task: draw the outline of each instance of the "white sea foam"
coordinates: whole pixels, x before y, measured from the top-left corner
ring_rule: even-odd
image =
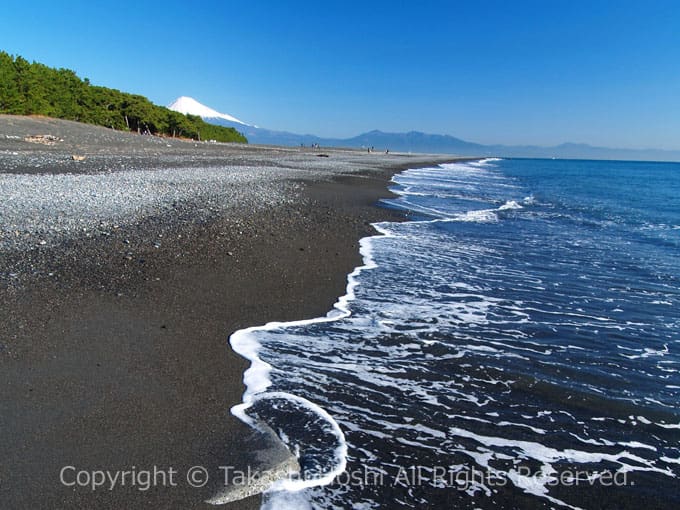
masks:
[[[468,211],[464,213],[456,215],[453,217],[448,219],[448,221],[475,222],[478,223],[494,223],[498,222],[498,217],[493,210],[475,210],[473,211]]]
[[[671,470],[657,467],[653,461],[631,453],[626,450],[616,453],[593,452],[571,449],[560,450],[535,442],[519,440],[513,440],[500,437],[486,436],[457,427],[452,427],[449,432],[453,435],[470,439],[488,448],[512,449],[520,459],[533,459],[541,464],[541,475],[526,477],[510,470],[507,477],[515,485],[527,493],[540,497],[544,497],[556,504],[569,508],[576,508],[563,501],[548,496],[548,486],[555,481],[555,476],[558,472],[555,467],[556,462],[564,462],[582,464],[588,464],[608,462],[618,466],[617,471],[623,473],[635,471],[645,471],[658,473],[666,476],[675,478],[675,474]],[[477,463],[486,468],[491,468],[490,461],[501,457],[493,450],[485,451],[487,455],[481,464],[478,453],[474,457]],[[640,448],[639,443],[635,443],[635,447]],[[469,455],[473,456],[472,452],[466,451]]]
[[[359,284],[358,277],[362,272],[376,267],[372,254],[372,236],[361,239],[360,250],[364,263],[348,275],[348,282],[345,295],[341,296],[326,317],[286,322],[273,322],[240,330],[231,335],[230,342],[233,350],[251,362],[250,367],[245,371],[243,380],[246,387],[242,403],[232,407],[231,413],[254,428],[258,428],[258,422],[246,413],[256,402],[271,399],[281,399],[290,401],[302,406],[325,420],[336,437],[338,444],[334,452],[334,460],[331,466],[326,466],[324,474],[308,480],[292,479],[284,479],[275,483],[269,490],[278,493],[299,491],[307,488],[331,483],[345,468],[347,460],[347,444],[341,428],[332,416],[324,409],[307,399],[284,392],[267,392],[272,383],[270,376],[273,367],[258,356],[262,346],[257,338],[256,332],[276,330],[313,324],[336,321],[351,315],[349,304],[355,297],[355,288]],[[387,237],[391,235],[390,231],[379,224],[375,224],[374,228],[379,232],[378,236]],[[279,505],[290,496],[279,495],[275,498]]]
[[[522,206],[514,200],[508,200],[502,205],[497,209],[500,210],[505,210],[520,209],[524,208]]]
[[[260,510],[312,510],[312,506],[304,493],[298,492],[277,491],[266,495]]]
[[[327,422],[330,429],[337,439],[338,444],[334,452],[335,465],[327,467],[326,473],[322,476],[311,479],[282,479],[274,483],[270,489],[273,491],[282,491],[295,492],[304,489],[317,486],[326,485],[332,482],[337,475],[343,472],[346,466],[347,449],[347,445],[344,434],[337,423],[330,414],[319,406],[306,399],[283,392],[271,392],[263,394],[257,396],[259,400],[268,400],[281,399],[291,401],[319,416]]]
[[[480,166],[478,167],[488,166],[495,162],[502,161],[502,158],[486,158],[481,160],[468,162],[467,164],[473,166]]]

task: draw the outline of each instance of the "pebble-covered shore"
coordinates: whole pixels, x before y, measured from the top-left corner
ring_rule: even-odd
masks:
[[[188,215],[204,219],[225,214],[248,214],[296,200],[299,196],[299,180],[321,180],[340,175],[414,164],[435,157],[398,154],[385,155],[353,150],[257,147],[234,144],[203,143],[118,132],[103,128],[54,119],[0,116],[0,252],[30,249],[43,246],[54,246],[67,239],[107,235],[123,226],[139,224],[144,218],[165,216],[169,221]],[[27,141],[37,133],[49,133],[48,145]]]
[[[196,168],[126,171],[103,174],[48,174],[42,175],[0,174],[0,250],[30,249],[37,246],[54,245],[68,238],[110,235],[114,230],[136,223],[147,217],[168,214],[179,217],[189,212],[198,217],[227,214],[230,209],[240,208],[253,212],[289,202],[295,191],[295,186],[282,181],[284,176],[276,169],[261,167],[225,167],[218,168]],[[290,171],[285,177],[300,177],[300,172]]]

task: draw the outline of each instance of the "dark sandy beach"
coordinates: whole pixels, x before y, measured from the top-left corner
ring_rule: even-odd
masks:
[[[194,197],[192,188],[182,192],[183,183],[172,180],[173,193],[184,193],[168,206],[146,206],[147,190],[132,216],[125,212],[113,219],[71,218],[55,225],[49,217],[62,214],[45,196],[29,223],[20,223],[28,215],[2,198],[0,252],[0,428],[2,435],[0,471],[0,507],[13,509],[130,508],[211,508],[203,502],[219,484],[220,466],[247,467],[254,444],[250,429],[229,414],[230,407],[241,400],[245,361],[229,349],[228,336],[237,329],[270,321],[307,318],[325,314],[345,288],[347,274],[360,262],[357,240],[372,232],[371,222],[392,218],[388,210],[375,207],[376,200],[389,194],[386,184],[395,171],[453,159],[449,157],[370,154],[358,151],[267,148],[195,143],[125,134],[69,122],[0,116],[0,190],[11,189],[16,206],[28,182],[14,178],[42,180],[51,175],[95,175],[100,187],[119,172],[206,172],[255,172],[248,181],[228,183]],[[66,482],[74,482],[77,471],[176,471],[172,479],[156,477],[156,487],[145,489],[138,483],[92,488],[63,485],[59,474],[66,465]],[[212,480],[202,488],[191,487],[185,476],[191,466],[205,466]],[[50,146],[23,141],[27,134],[52,134],[62,140]],[[258,495],[224,506],[228,508],[259,508]],[[272,189],[279,198],[264,207],[256,203]],[[78,180],[59,184],[70,193]],[[83,221],[83,229],[74,228],[70,221]],[[85,161],[73,161],[73,154],[86,156]],[[222,188],[231,194],[220,202]]]

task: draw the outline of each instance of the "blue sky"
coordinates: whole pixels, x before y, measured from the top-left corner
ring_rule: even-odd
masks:
[[[680,148],[680,2],[574,1],[362,1],[238,1],[54,2],[5,0],[0,15],[0,49],[52,66],[69,68],[96,84],[142,94],[163,106],[181,95],[188,95],[216,109],[263,127],[328,136],[351,136],[373,129],[450,134],[474,142],[548,145],[568,141],[618,147]]]

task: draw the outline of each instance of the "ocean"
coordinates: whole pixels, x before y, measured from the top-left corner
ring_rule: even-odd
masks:
[[[263,508],[371,509],[376,508],[525,509],[680,508],[680,164],[635,162],[489,159],[406,171],[395,176],[392,189],[398,196],[381,204],[406,213],[408,222],[375,224],[378,234],[360,242],[365,264],[348,276],[348,290],[326,318],[251,328],[233,334],[232,347],[253,362],[245,377],[247,393],[233,412],[253,425],[265,421],[300,459],[301,477],[278,484],[264,496]]]

